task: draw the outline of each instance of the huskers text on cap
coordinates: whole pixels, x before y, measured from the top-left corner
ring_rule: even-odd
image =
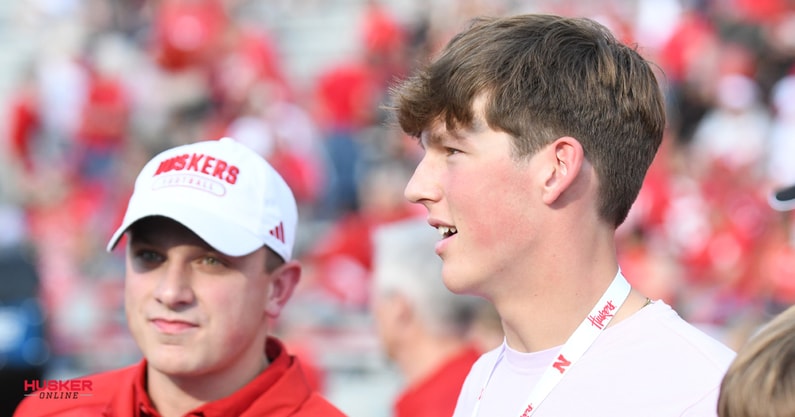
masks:
[[[297,209],[294,195],[284,180],[264,158],[249,148],[230,138],[209,140],[171,148],[158,154],[145,165],[138,176],[122,223],[106,246],[109,251],[115,247],[124,232],[136,221],[149,216],[166,216],[184,225],[217,250],[231,256],[241,256],[253,252],[265,244],[285,260],[291,260],[297,225]]]

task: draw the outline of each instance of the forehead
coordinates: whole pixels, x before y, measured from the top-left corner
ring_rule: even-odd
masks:
[[[163,245],[185,244],[189,244],[203,247],[208,249],[212,249],[212,247],[189,229],[180,223],[167,217],[159,216],[151,216],[140,219],[130,226],[128,235],[131,243],[139,243]]]
[[[482,133],[486,132],[491,129],[486,121],[482,106],[478,106],[476,101],[472,121],[467,125],[460,125],[450,128],[441,116],[434,120],[429,127],[422,132],[420,138],[420,145],[424,147],[429,146],[438,145],[444,141],[453,141],[460,142]]]

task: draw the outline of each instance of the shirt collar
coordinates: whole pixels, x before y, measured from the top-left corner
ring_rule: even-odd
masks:
[[[287,354],[285,347],[278,339],[270,337],[266,341],[265,353],[269,361],[268,367],[254,379],[239,390],[229,396],[205,404],[189,412],[185,416],[224,417],[232,415],[240,415],[277,383],[293,364],[293,358]],[[151,402],[146,389],[146,376],[147,362],[143,359],[136,367],[132,390],[132,402],[134,408],[133,417],[161,417]],[[120,401],[126,403],[122,398],[116,398],[111,409],[118,411],[129,407],[129,402],[127,406],[121,405]],[[116,415],[116,413],[106,413],[106,415]],[[129,415],[125,413],[121,415]]]

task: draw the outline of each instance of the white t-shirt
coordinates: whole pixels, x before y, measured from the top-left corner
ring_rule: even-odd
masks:
[[[570,367],[565,376],[537,408],[533,417],[573,417],[590,416],[631,417],[716,416],[717,398],[722,377],[735,355],[732,350],[683,320],[671,307],[661,301],[657,301],[604,331],[584,355]],[[519,417],[532,389],[552,361],[557,357],[561,346],[534,353],[521,353],[504,345],[481,356],[473,366],[464,383],[453,417],[471,417],[480,391],[504,348],[503,357],[482,395],[478,417]]]

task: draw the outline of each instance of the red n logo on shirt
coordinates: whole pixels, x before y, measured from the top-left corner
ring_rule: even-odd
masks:
[[[553,367],[559,371],[562,375],[566,370],[566,367],[570,366],[571,362],[565,358],[561,353],[558,357],[557,361],[553,364]]]

